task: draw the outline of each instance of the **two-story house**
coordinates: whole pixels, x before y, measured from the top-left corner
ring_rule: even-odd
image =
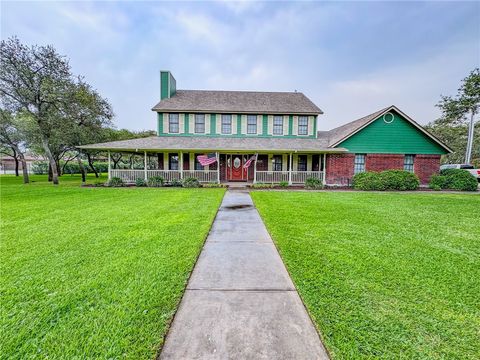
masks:
[[[158,136],[81,146],[85,149],[97,149],[112,152],[134,152],[144,155],[144,169],[109,169],[109,176],[120,177],[130,182],[151,176],[162,176],[168,181],[192,176],[203,182],[227,182],[231,181],[302,184],[309,177],[315,177],[330,185],[348,185],[355,173],[368,170],[403,169],[417,173],[424,184],[433,173],[438,171],[441,155],[451,150],[396,107],[390,106],[367,116],[329,131],[317,131],[318,116],[324,113],[301,92],[204,91],[200,90],[177,90],[175,79],[169,71],[160,71],[160,101],[152,109],[157,115]],[[209,166],[202,166],[197,157],[208,153],[218,160]],[[255,160],[249,166],[244,166],[253,155]]]

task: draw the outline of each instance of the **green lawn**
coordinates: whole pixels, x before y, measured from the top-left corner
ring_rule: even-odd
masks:
[[[63,176],[58,188],[46,183],[44,176],[33,176],[34,184],[21,185],[21,179],[10,176],[1,176],[0,321],[0,358],[11,359],[39,358],[60,359],[88,358],[113,359],[153,359],[160,348],[170,320],[182,295],[187,280],[223,196],[224,189],[80,188],[78,177]]]
[[[328,349],[334,359],[382,358],[449,359],[480,359],[480,195],[331,192],[269,192],[252,192],[253,198],[310,313],[321,333]]]

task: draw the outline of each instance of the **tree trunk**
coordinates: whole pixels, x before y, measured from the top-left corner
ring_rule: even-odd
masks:
[[[98,178],[99,178],[99,175],[97,171],[93,165],[93,162],[90,154],[88,153],[86,154],[87,156],[89,166],[94,173],[95,173],[95,177]]]
[[[19,175],[19,161],[16,153],[14,157],[15,165],[15,176],[18,177]]]
[[[116,159],[114,155],[112,153],[111,159],[113,163],[113,169],[116,169],[119,162],[122,159],[123,155],[124,154],[120,154],[118,158]]]
[[[57,173],[60,177],[63,173],[62,170],[60,166],[60,161],[61,160],[57,159],[55,161],[57,172]]]
[[[57,165],[49,147],[48,140],[45,136],[42,136],[42,145],[46,156],[49,162],[49,166],[51,170],[51,180],[50,179],[50,172],[49,175],[49,181],[52,181],[54,185],[58,185],[59,183],[57,167]]]
[[[51,165],[49,162],[48,167],[48,180],[50,183],[53,179],[53,174]]]
[[[23,153],[22,152],[18,152],[18,155],[22,164],[23,180],[23,182],[24,184],[29,183],[29,177],[27,165],[26,160]]]
[[[78,163],[82,178],[82,184],[85,184],[86,182],[86,172],[83,163],[81,159],[80,153],[79,151],[77,158]]]

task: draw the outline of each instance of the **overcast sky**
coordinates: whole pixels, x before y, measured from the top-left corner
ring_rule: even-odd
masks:
[[[69,58],[74,73],[82,75],[113,104],[116,126],[135,130],[156,128],[156,116],[150,110],[159,99],[159,70],[171,70],[177,81],[177,89],[188,89],[282,91],[302,91],[326,113],[320,117],[319,129],[326,130],[368,114],[388,105],[395,104],[423,125],[437,118],[439,113],[435,106],[442,94],[455,94],[461,79],[480,64],[480,2],[255,2],[112,2],[15,2],[1,1],[1,39],[16,35],[23,42],[29,44],[51,44]]]

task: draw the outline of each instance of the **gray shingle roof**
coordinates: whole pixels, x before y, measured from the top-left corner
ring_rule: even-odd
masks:
[[[302,139],[275,137],[264,138],[260,137],[256,138],[252,137],[219,137],[197,136],[154,136],[143,138],[110,142],[80,146],[79,148],[87,149],[135,151],[164,150],[185,151],[189,150],[196,151],[248,151],[252,152],[271,151],[284,151],[288,152],[292,151],[317,152],[321,151],[330,152],[343,152],[347,150],[340,148],[333,149],[328,147],[328,138],[324,137],[315,139]]]
[[[176,94],[170,98],[162,100],[152,108],[153,111],[162,112],[195,112],[240,113],[251,113],[260,114],[264,113],[279,114],[302,114],[315,115],[324,113],[315,104],[302,93],[298,92],[263,92],[241,91],[220,91],[198,90],[177,90]]]
[[[385,108],[363,117],[328,131],[329,143],[329,147],[337,143],[341,140],[347,137],[370,122],[374,120],[378,117],[384,112],[385,112],[391,108],[391,106]]]

